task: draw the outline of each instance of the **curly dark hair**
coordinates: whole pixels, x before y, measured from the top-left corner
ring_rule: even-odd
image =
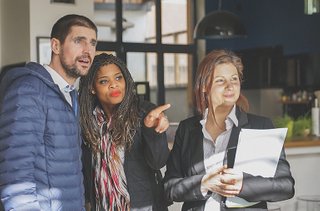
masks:
[[[91,93],[97,73],[103,65],[116,64],[120,69],[125,80],[126,86],[126,91],[125,96],[121,103],[117,105],[112,116],[112,123],[108,129],[111,135],[113,142],[118,146],[123,146],[128,149],[132,144],[136,129],[140,124],[140,120],[138,110],[139,99],[136,93],[136,87],[131,75],[125,64],[118,58],[110,54],[102,53],[102,54],[95,56],[93,63],[87,75],[80,78],[79,92],[80,112],[80,123],[85,143],[91,147],[93,151],[97,152],[100,148],[100,130],[97,125],[96,120],[93,114],[94,109],[98,106],[102,108],[96,96]]]

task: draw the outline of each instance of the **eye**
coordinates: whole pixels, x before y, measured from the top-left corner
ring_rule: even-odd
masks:
[[[118,76],[116,76],[116,80],[119,81],[124,77],[121,75]]]
[[[108,80],[99,80],[99,84],[107,84],[108,82]]]
[[[77,45],[78,44],[81,42],[81,39],[79,38],[75,38],[74,41]]]
[[[223,84],[225,80],[221,78],[217,78],[213,81],[218,84]]]
[[[233,76],[231,79],[232,82],[239,82],[240,80],[239,81],[239,76]]]
[[[95,40],[93,40],[90,42],[93,47],[95,47],[97,45],[97,41]]]

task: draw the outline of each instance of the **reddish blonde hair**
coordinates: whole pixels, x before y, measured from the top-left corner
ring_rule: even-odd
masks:
[[[198,67],[196,76],[195,81],[195,89],[194,87],[196,105],[198,112],[203,115],[205,110],[209,104],[207,94],[211,89],[213,77],[216,66],[221,64],[230,63],[236,67],[241,83],[243,78],[243,65],[241,59],[234,52],[226,50],[214,50],[205,56],[205,57],[200,63]],[[236,103],[236,105],[240,107],[243,111],[247,112],[249,109],[249,104],[247,99],[244,95],[240,93],[240,95]]]

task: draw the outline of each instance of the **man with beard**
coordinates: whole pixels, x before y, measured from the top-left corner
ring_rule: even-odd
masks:
[[[97,28],[91,20],[84,16],[72,14],[60,18],[54,25],[51,32],[51,46],[52,52],[50,64],[46,65],[31,62],[22,67],[10,70],[3,78],[0,89],[0,194],[2,204],[5,210],[84,210],[84,194],[81,157],[81,145],[80,128],[78,123],[77,98],[74,84],[79,77],[87,74],[95,55],[97,39]]]

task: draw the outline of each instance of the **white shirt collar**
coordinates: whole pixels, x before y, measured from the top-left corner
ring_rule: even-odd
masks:
[[[238,120],[236,116],[236,105],[234,105],[232,109],[228,115],[225,121],[226,125],[226,130],[230,130],[233,126],[233,125],[238,126]],[[205,138],[210,139],[212,138],[206,130],[205,125],[207,120],[208,112],[208,108],[206,108],[204,114],[204,116],[202,120],[200,120],[200,124],[202,125],[202,131]]]
[[[60,75],[53,69],[48,65],[43,65],[46,70],[48,71],[52,78],[55,84],[57,84],[60,90],[65,93],[68,93],[76,88],[74,87],[76,86],[68,84],[63,78],[61,75]]]

